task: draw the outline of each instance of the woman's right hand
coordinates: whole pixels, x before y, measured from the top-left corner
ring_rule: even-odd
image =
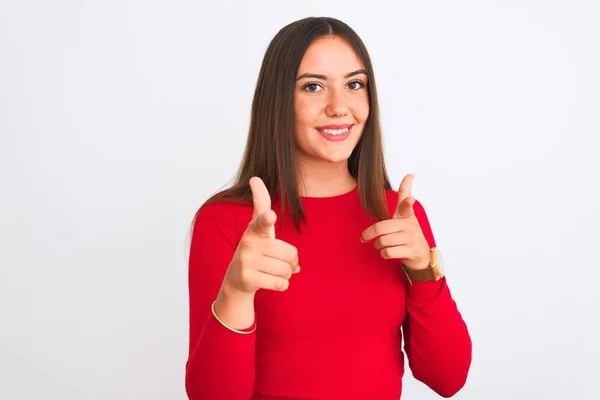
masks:
[[[252,219],[242,237],[225,276],[224,283],[233,289],[244,293],[253,294],[259,289],[283,291],[289,287],[289,280],[294,273],[298,272],[298,253],[296,247],[276,238],[274,225],[278,217],[271,208],[271,200],[267,189],[263,182],[260,178],[254,177],[249,181],[253,196],[254,211]]]
[[[254,317],[254,294],[260,289],[279,291],[288,290],[290,277],[301,269],[298,264],[298,251],[295,247],[281,240],[275,238],[275,223],[278,217],[271,208],[271,201],[269,193],[262,180],[254,176],[250,181],[250,187],[252,191],[254,208],[252,219],[240,241],[225,275],[222,286],[215,304],[215,311],[225,323],[231,326],[240,328],[249,326]]]

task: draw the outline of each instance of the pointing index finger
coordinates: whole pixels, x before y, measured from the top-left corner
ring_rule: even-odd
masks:
[[[253,207],[253,219],[257,218],[260,215],[271,210],[271,201],[269,193],[264,183],[260,178],[256,177],[252,177],[249,182],[252,193]]]
[[[398,199],[394,215],[396,217],[406,214],[409,208],[412,208],[412,203],[414,202],[410,199],[412,196],[412,185],[414,180],[415,174],[411,173],[405,176],[402,181],[399,188],[398,193]]]
[[[268,236],[274,239],[275,235],[274,227],[271,220],[271,223],[264,220],[269,219],[267,214],[271,209],[271,199],[267,188],[262,180],[258,177],[252,177],[249,182],[250,188],[252,192],[253,208],[253,213],[252,220],[260,232],[255,233]],[[260,218],[260,221],[256,221]]]

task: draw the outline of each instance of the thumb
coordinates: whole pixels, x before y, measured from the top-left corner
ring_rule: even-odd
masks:
[[[257,177],[252,177],[249,182],[252,193],[253,206],[252,225],[251,229],[257,234],[270,237],[275,237],[274,228],[276,217],[271,209],[271,199],[267,188],[262,180]]]
[[[271,238],[275,238],[275,230],[274,226],[277,219],[276,215],[271,209],[268,212],[258,215],[258,217],[252,219],[248,226],[248,230],[257,235]]]
[[[414,215],[414,211],[413,206],[415,202],[415,198],[411,196],[410,196],[406,198],[398,205],[398,206],[396,211],[394,215],[394,218],[405,218]]]
[[[394,215],[394,218],[399,217],[406,217],[414,214],[412,207],[415,201],[415,200],[412,196],[412,184],[414,180],[415,175],[412,173],[406,175],[402,181],[399,188],[398,193],[398,200],[396,208]]]

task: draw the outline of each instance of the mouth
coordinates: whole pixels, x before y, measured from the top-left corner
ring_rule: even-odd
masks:
[[[349,137],[352,129],[353,124],[348,124],[344,125],[329,125],[321,127],[315,128],[321,135],[323,137],[329,141],[337,142],[342,141]]]

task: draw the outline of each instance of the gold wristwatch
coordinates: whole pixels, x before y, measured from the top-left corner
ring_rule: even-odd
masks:
[[[444,276],[443,268],[443,264],[440,252],[436,247],[430,249],[430,259],[429,266],[423,269],[417,270],[408,268],[403,263],[402,268],[404,273],[410,285],[413,282],[433,281],[437,281]]]

